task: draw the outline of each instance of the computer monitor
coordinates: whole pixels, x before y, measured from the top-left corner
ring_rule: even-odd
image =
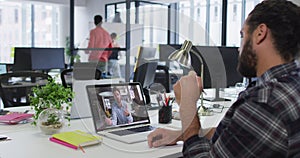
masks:
[[[230,86],[234,86],[238,82],[242,82],[243,78],[237,70],[238,56],[238,47],[232,47],[210,46],[193,46],[192,49],[193,53],[191,53],[191,64],[198,76],[201,76],[201,65],[199,60],[199,56],[203,58],[204,65],[203,80],[203,84],[204,88],[216,88],[216,95],[212,98],[205,98],[210,101],[225,100],[219,97],[219,88],[225,88]],[[168,57],[172,52],[181,48],[181,45],[172,44],[172,45],[159,45],[160,52],[159,50],[160,56],[160,61],[168,61]],[[199,55],[195,55],[196,52]]]
[[[156,48],[150,47],[146,47],[140,46],[138,50],[136,62],[134,70],[136,70],[136,68],[144,64],[144,63],[157,61],[159,60],[155,58],[156,54]]]
[[[154,83],[155,75],[156,70],[158,62],[158,59],[155,58],[156,52],[156,48],[150,47],[144,47],[140,46],[138,51],[136,64],[135,64],[133,81],[136,82],[140,82],[143,89],[147,105],[148,104],[150,103],[149,89],[150,85]]]
[[[168,63],[171,62],[168,58],[170,54],[171,54],[176,50],[180,49],[181,47],[181,45],[175,44],[169,44],[171,45],[164,44],[160,44],[159,47],[159,61],[164,61]],[[193,53],[191,53],[191,64],[194,70],[197,74],[199,76],[201,76],[201,71],[200,69],[201,65],[199,60],[197,56]],[[211,82],[210,75],[205,75],[210,73],[206,62],[203,58],[204,66],[204,76],[203,80],[204,82],[203,84],[204,88],[211,88]],[[192,49],[194,52],[198,52],[195,47],[194,45],[192,48]],[[200,56],[202,56],[201,54]]]
[[[149,104],[150,102],[149,89],[152,83],[153,84],[154,82],[155,74],[157,67],[158,62],[147,62],[149,63],[145,63],[136,68],[134,75],[133,82],[139,82],[143,88],[144,93],[146,101],[146,104]]]
[[[219,47],[219,50],[221,53],[223,60],[226,72],[226,76],[227,82],[226,86],[228,87],[235,86],[236,83],[244,81],[243,80],[243,76],[239,73],[237,69],[238,63],[239,52],[238,51],[238,47]]]
[[[169,62],[169,58],[168,60],[169,55],[175,51],[176,50],[180,49],[181,47],[181,45],[171,44],[172,45],[164,44],[159,44],[159,61],[165,62]]]
[[[52,69],[63,69],[65,68],[64,49],[65,48],[35,48],[15,47],[13,71],[34,70],[41,70],[48,71]]]
[[[220,88],[226,88],[234,85],[238,82],[242,82],[243,78],[237,70],[238,56],[238,48],[236,47],[224,47],[218,46],[220,47],[212,46],[197,46],[193,48],[194,52],[199,53],[202,57],[205,63],[204,70],[204,85],[205,89],[210,83],[210,87],[216,89],[215,96],[213,97],[207,98],[209,97],[203,98],[210,101],[225,101],[229,99],[221,98],[220,95]],[[194,59],[195,61],[195,57],[192,52],[191,54],[192,60],[192,65],[194,69],[200,69],[199,62],[193,62]],[[200,70],[196,70],[197,74],[201,71]]]

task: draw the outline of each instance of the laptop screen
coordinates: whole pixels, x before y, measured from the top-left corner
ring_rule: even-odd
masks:
[[[2,74],[7,73],[7,69],[6,64],[0,64],[0,74]]]
[[[128,126],[140,124],[149,124],[150,122],[148,115],[147,108],[146,108],[143,94],[140,83],[134,82],[136,83],[126,83],[110,84],[92,85],[86,86],[87,90],[91,111],[96,132],[101,131],[107,129],[112,129],[112,128]]]

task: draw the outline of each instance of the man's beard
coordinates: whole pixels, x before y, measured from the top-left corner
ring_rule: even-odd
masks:
[[[240,57],[239,57],[237,69],[240,73],[242,75],[249,78],[252,77],[256,77],[257,69],[256,71],[257,61],[257,57],[252,47],[252,42],[248,39],[245,44],[242,50],[242,52],[240,52]]]

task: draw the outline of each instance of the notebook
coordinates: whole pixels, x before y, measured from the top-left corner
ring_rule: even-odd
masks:
[[[98,136],[95,136],[91,134],[84,132],[80,130],[74,130],[76,131],[60,132],[62,133],[53,134],[52,137],[49,138],[50,141],[66,146],[74,149],[78,149],[80,146],[83,147],[98,144],[101,142],[102,138]]]
[[[73,119],[86,118],[91,117],[91,115],[88,98],[86,88],[87,85],[104,84],[116,83],[123,82],[123,79],[119,79],[115,78],[117,79],[110,79],[92,80],[73,80],[72,83],[73,91],[75,94],[72,105],[70,114],[70,118]]]
[[[4,115],[0,116],[0,123],[12,124],[16,124],[20,122],[28,119],[32,117],[33,115],[34,114],[21,113],[13,112],[15,113],[11,113]]]
[[[92,114],[92,117],[96,133],[106,137],[130,144],[145,141],[147,140],[147,135],[156,127],[150,126],[150,120],[145,103],[143,92],[140,83],[136,82],[132,83],[121,83],[115,84],[89,85],[86,87],[91,110]]]

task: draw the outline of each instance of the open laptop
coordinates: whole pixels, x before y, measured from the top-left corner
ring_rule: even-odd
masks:
[[[75,94],[72,104],[73,104],[71,108],[70,117],[72,119],[87,118],[92,116],[91,113],[89,105],[88,97],[86,89],[87,84],[88,85],[103,84],[107,84],[124,82],[124,79],[117,78],[115,79],[110,79],[92,80],[77,80],[73,79],[72,84],[72,89]]]
[[[133,83],[105,84],[97,85],[90,85],[86,87],[90,104],[94,126],[97,133],[103,136],[111,138],[128,144],[140,142],[147,140],[147,135],[155,128],[150,125],[150,120],[145,103],[143,92],[140,83],[135,82]],[[120,107],[116,104],[116,100],[114,96],[114,89],[118,89],[122,103],[122,107]],[[121,109],[127,109],[128,112],[126,116]]]

